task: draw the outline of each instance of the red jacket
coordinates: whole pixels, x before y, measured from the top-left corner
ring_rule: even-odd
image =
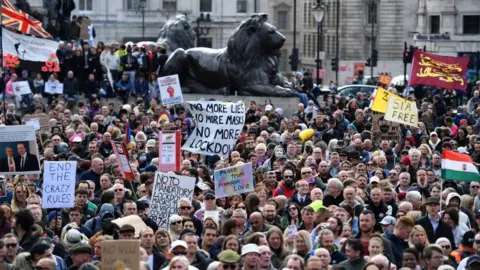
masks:
[[[280,186],[276,188],[273,193],[273,197],[275,197],[279,195],[283,195],[290,199],[295,193],[296,192],[295,187],[291,188],[291,189],[285,186],[284,181],[281,181],[279,185]]]

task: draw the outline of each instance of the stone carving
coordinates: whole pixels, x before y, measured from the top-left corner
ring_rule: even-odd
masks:
[[[283,79],[278,70],[280,51],[285,41],[285,37],[269,22],[267,14],[260,14],[254,14],[248,19],[242,22],[234,31],[228,42],[227,47],[222,49],[198,48],[185,49],[179,48],[170,55],[165,65],[161,76],[176,74],[181,78],[182,88],[185,93],[194,93],[217,94],[223,93],[226,87],[240,95],[265,96],[293,96],[293,90],[283,87]]]

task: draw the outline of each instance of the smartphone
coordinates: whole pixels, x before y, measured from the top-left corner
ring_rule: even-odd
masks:
[[[289,239],[294,239],[297,232],[297,229],[295,225],[291,225],[287,227],[287,232]]]

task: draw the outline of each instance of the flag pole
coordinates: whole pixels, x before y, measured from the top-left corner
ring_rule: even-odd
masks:
[[[444,182],[443,178],[440,178],[441,191],[440,202],[440,208],[439,212],[443,211],[442,210],[442,206],[443,190],[443,182]]]
[[[0,34],[3,33],[3,0],[1,5],[0,3],[0,23],[1,25],[0,30]],[[6,85],[3,92],[2,100],[3,104],[3,112],[5,118],[6,116]],[[3,48],[2,49],[1,59],[2,71],[2,81],[5,77],[5,68],[3,60],[4,59],[4,55]],[[3,44],[3,39],[2,42]]]

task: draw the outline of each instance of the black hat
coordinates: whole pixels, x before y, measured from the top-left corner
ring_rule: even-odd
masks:
[[[430,197],[429,197],[424,204],[427,205],[434,204],[439,205],[440,203],[438,198]]]
[[[215,197],[215,192],[212,190],[210,189],[205,192],[204,193],[204,197],[207,197],[209,195]]]
[[[349,151],[348,153],[348,157],[351,158],[360,158],[360,154],[356,151]]]
[[[471,267],[469,266],[476,265],[476,266],[480,265],[480,256],[476,255],[469,257],[466,264],[466,267]],[[475,268],[470,268],[473,269]],[[478,269],[477,267],[476,269]]]
[[[474,240],[475,236],[475,232],[471,230],[468,230],[463,236],[461,244],[464,246],[471,247],[473,247]]]
[[[90,245],[82,243],[80,243],[75,245],[69,249],[70,253],[75,254],[92,254],[92,249]]]
[[[130,232],[135,233],[135,229],[132,225],[128,224],[123,225],[119,230],[119,233],[123,233]]]

